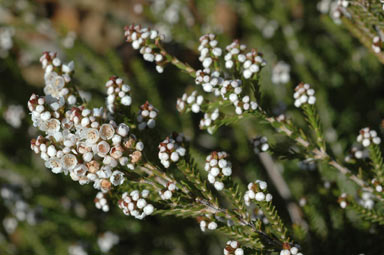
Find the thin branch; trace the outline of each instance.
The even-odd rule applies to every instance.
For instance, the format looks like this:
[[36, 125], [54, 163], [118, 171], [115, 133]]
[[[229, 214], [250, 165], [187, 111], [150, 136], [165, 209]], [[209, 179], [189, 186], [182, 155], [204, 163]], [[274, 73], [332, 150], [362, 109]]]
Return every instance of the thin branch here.
[[302, 217], [303, 214], [300, 208], [292, 199], [292, 195], [290, 190], [287, 184], [282, 176], [278, 170], [276, 165], [273, 161], [272, 157], [267, 153], [260, 153], [259, 156], [260, 159], [269, 176], [277, 190], [280, 196], [287, 202], [287, 206], [288, 212], [293, 223], [299, 225], [305, 229], [308, 229], [308, 225]]

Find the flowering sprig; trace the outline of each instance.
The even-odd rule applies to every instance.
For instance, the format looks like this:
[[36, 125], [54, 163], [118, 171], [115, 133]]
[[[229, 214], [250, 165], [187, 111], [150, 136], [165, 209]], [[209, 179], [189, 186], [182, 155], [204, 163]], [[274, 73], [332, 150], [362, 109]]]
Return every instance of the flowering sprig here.
[[384, 63], [384, 56], [382, 48], [383, 46], [381, 34], [378, 29], [371, 29], [381, 25], [382, 19], [382, 15], [383, 5], [382, 1], [377, 1], [370, 3], [369, 8], [364, 4], [358, 1], [348, 1], [344, 0], [339, 2], [336, 11], [343, 24], [350, 32], [354, 36], [359, 39], [362, 44], [374, 54], [381, 63]]
[[251, 183], [248, 184], [248, 189], [244, 196], [244, 200], [247, 206], [250, 206], [251, 201], [254, 200], [258, 202], [260, 202], [264, 201], [269, 202], [272, 200], [272, 196], [270, 193], [266, 193], [267, 183], [263, 181], [257, 180], [255, 182]]
[[138, 128], [139, 130], [143, 130], [146, 128], [148, 128], [153, 129], [156, 125], [156, 120], [159, 111], [152, 105], [147, 101], [146, 103], [140, 106], [140, 110], [138, 113], [137, 119], [138, 123]]
[[[364, 219], [373, 223], [380, 224], [378, 225], [384, 226], [384, 215], [380, 212], [372, 208], [370, 205], [368, 208], [366, 203], [359, 203], [355, 201], [352, 197], [347, 195], [346, 193], [343, 193], [339, 196], [338, 201], [340, 207], [344, 209], [349, 208], [356, 212]], [[363, 198], [363, 200], [367, 200], [367, 198]], [[368, 196], [366, 195], [362, 194], [364, 195], [362, 196]], [[371, 197], [368, 198], [371, 199]]]
[[164, 70], [164, 66], [168, 63], [170, 63], [185, 71], [189, 73], [193, 73], [194, 71], [190, 66], [185, 64], [180, 61], [175, 57], [169, 54], [163, 47], [161, 43], [162, 37], [157, 31], [149, 28], [142, 27], [139, 25], [130, 25], [130, 26], [125, 27], [124, 37], [125, 35], [127, 42], [131, 43], [133, 48], [140, 51], [143, 56], [144, 60], [151, 62], [156, 62], [156, 70], [161, 74]]
[[[95, 188], [105, 192], [109, 191], [112, 187], [121, 185], [124, 181], [124, 174], [118, 167], [133, 169], [136, 163], [140, 161], [143, 144], [136, 140], [135, 136], [129, 134], [130, 128], [124, 123], [117, 124], [113, 121], [106, 121], [105, 114], [102, 108], [87, 109], [83, 106], [75, 106], [76, 102], [75, 90], [67, 89], [70, 80], [69, 75], [73, 70], [68, 71], [54, 53], [47, 53], [40, 59], [45, 70], [46, 82], [45, 97], [32, 95], [28, 103], [34, 125], [46, 134], [45, 138], [41, 136], [31, 141], [31, 148], [46, 161], [46, 165], [55, 173], [63, 172], [70, 175], [73, 180], [83, 184], [92, 183]], [[114, 90], [109, 95], [115, 93], [117, 88], [124, 88], [123, 82], [114, 76], [106, 85], [107, 90]]]
[[120, 208], [121, 208], [125, 215], [130, 215], [140, 220], [153, 213], [154, 209], [153, 205], [148, 203], [146, 199], [149, 195], [149, 190], [145, 190], [139, 191], [140, 190], [135, 190], [129, 193], [125, 192], [122, 196], [118, 203]]
[[231, 162], [227, 160], [228, 154], [225, 152], [217, 152], [215, 151], [211, 153], [211, 154], [207, 156], [205, 165], [204, 169], [208, 172], [208, 181], [212, 184], [214, 185], [215, 189], [220, 191], [224, 189], [224, 186], [223, 179], [232, 175], [232, 169]]
[[[157, 110], [147, 102], [141, 106], [136, 119], [123, 118], [123, 123], [116, 122], [114, 115], [99, 108], [89, 109], [78, 101], [73, 88], [67, 76], [71, 75], [55, 69], [56, 74], [64, 79], [64, 86], [61, 78], [53, 75], [47, 83], [50, 88], [46, 97], [32, 96], [29, 105], [34, 123], [45, 134], [32, 142], [32, 149], [40, 154], [56, 172], [63, 172], [69, 174], [71, 178], [83, 184], [93, 183], [94, 187], [102, 192], [103, 197], [98, 194], [97, 206], [104, 210], [106, 199], [114, 200], [118, 198], [125, 213], [141, 219], [152, 214], [199, 218], [201, 228], [216, 229], [224, 232], [252, 248], [258, 249], [267, 248], [287, 254], [300, 254], [297, 248], [290, 243], [287, 230], [272, 204], [272, 195], [266, 191], [266, 183], [259, 181], [250, 184], [247, 191], [231, 179], [232, 169], [225, 153], [213, 153], [207, 160], [208, 183], [201, 176], [199, 168], [190, 154], [188, 142], [179, 134], [173, 134], [160, 143], [158, 156], [160, 162], [148, 153], [152, 148], [144, 152], [144, 145], [140, 140], [147, 141], [146, 137], [158, 114]], [[298, 154], [308, 159], [325, 162], [338, 170], [359, 185], [364, 191], [374, 195], [364, 202], [362, 206], [371, 205], [371, 200], [380, 197], [378, 187], [383, 185], [378, 175], [375, 182], [367, 182], [334, 159], [328, 154], [318, 115], [315, 110], [315, 91], [307, 84], [299, 84], [295, 96], [295, 105], [303, 110], [309, 124], [315, 135], [314, 142], [288, 118], [272, 117], [255, 100], [261, 96], [258, 91], [260, 71], [265, 63], [260, 53], [255, 50], [248, 51], [242, 46], [232, 45], [231, 54], [223, 61], [229, 64], [232, 60], [234, 68], [220, 69], [221, 53], [216, 38], [211, 35], [202, 37], [200, 59], [205, 69], [196, 71], [167, 53], [161, 45], [161, 36], [151, 38], [152, 31], [133, 26], [126, 37], [136, 47], [140, 48], [145, 59], [156, 62], [158, 66], [167, 63], [172, 63], [191, 74], [198, 86], [192, 94], [186, 94], [177, 103], [180, 112], [204, 112], [201, 128], [207, 128], [211, 133], [221, 126], [230, 124], [249, 117], [255, 117], [262, 120], [279, 132], [288, 136], [299, 146]], [[111, 87], [109, 95], [114, 95], [116, 100], [110, 100], [111, 108], [116, 112], [131, 104], [132, 96], [129, 89], [116, 76], [107, 86]], [[254, 205], [264, 213], [264, 220], [253, 217], [249, 211]], [[381, 154], [374, 152], [378, 160], [372, 159], [375, 169], [381, 168]], [[266, 140], [256, 145], [260, 151], [265, 151]], [[159, 54], [165, 58], [165, 62], [155, 60]], [[60, 160], [51, 160], [52, 154]], [[129, 96], [129, 103], [122, 103]], [[54, 60], [56, 55], [48, 54]], [[134, 33], [141, 34], [135, 38]], [[154, 146], [148, 141], [148, 146]], [[375, 144], [373, 137], [371, 143]]]
[[200, 37], [200, 44], [198, 48], [198, 50], [200, 53], [199, 61], [202, 63], [203, 67], [209, 69], [213, 63], [217, 69], [217, 64], [218, 59], [222, 54], [222, 49], [218, 47], [218, 41], [216, 40], [216, 36], [213, 34], [207, 34]]
[[107, 94], [106, 103], [108, 111], [109, 111], [114, 114], [115, 109], [120, 108], [121, 108], [120, 104], [124, 106], [130, 106], [132, 102], [132, 97], [131, 99], [130, 93], [131, 89], [129, 85], [125, 84], [124, 83], [122, 79], [116, 76], [112, 76], [107, 82], [105, 86], [107, 90]]
[[326, 151], [324, 136], [320, 124], [320, 119], [315, 107], [316, 98], [314, 89], [312, 89], [310, 84], [305, 83], [301, 83], [296, 86], [294, 95], [295, 103], [294, 103], [296, 107], [301, 107], [306, 117], [308, 123], [314, 131], [315, 135], [315, 141], [320, 151]]
[[369, 151], [369, 155], [371, 160], [373, 169], [375, 176], [380, 183], [384, 183], [384, 168], [383, 157], [380, 148], [381, 138], [378, 136], [376, 131], [367, 127], [362, 129], [361, 129], [359, 134], [357, 137], [357, 142], [361, 143], [364, 147], [368, 147]]
[[184, 146], [185, 140], [184, 136], [181, 134], [174, 133], [169, 137], [168, 137], [163, 141], [159, 144], [159, 151], [158, 155], [162, 165], [166, 168], [168, 168], [169, 167], [171, 162], [178, 162], [180, 158], [185, 156], [186, 152], [186, 150]]
[[204, 98], [201, 94], [200, 96], [196, 90], [189, 95], [186, 93], [183, 94], [182, 97], [177, 99], [176, 108], [179, 112], [183, 112], [192, 111], [193, 113], [197, 113], [200, 112], [201, 108], [201, 106], [204, 102]]
[[161, 35], [155, 30], [143, 27], [139, 25], [131, 25], [126, 27], [124, 35], [126, 38], [127, 42], [131, 43], [132, 47], [140, 52], [143, 56], [144, 60], [151, 62], [156, 62], [156, 69], [159, 73], [163, 72], [164, 68], [163, 68], [167, 61], [165, 57], [160, 48], [156, 46], [162, 39]]
[[[359, 176], [354, 175], [351, 170], [332, 158], [327, 152], [326, 144], [320, 123], [320, 119], [315, 107], [316, 99], [314, 90], [309, 84], [301, 83], [297, 86], [294, 96], [295, 102], [295, 106], [301, 108], [304, 113], [311, 130], [314, 130], [314, 143], [305, 133], [302, 129], [298, 128], [288, 118], [272, 117], [250, 98], [260, 99], [259, 84], [259, 71], [256, 67], [261, 67], [266, 63], [260, 59], [261, 55], [255, 51], [243, 54], [246, 48], [236, 43], [233, 44], [233, 52], [225, 57], [225, 65], [227, 65], [227, 71], [221, 70], [216, 63], [220, 61], [220, 54], [211, 56], [213, 49], [208, 47], [217, 47], [216, 39], [212, 36], [203, 37], [205, 47], [201, 47], [202, 53], [200, 57], [204, 69], [193, 72], [189, 72], [197, 84], [207, 96], [203, 95], [204, 103], [195, 106], [195, 112], [203, 111], [204, 117], [200, 123], [200, 128], [205, 129], [212, 133], [223, 125], [229, 125], [236, 122], [245, 117], [251, 117], [255, 116], [267, 123], [279, 132], [293, 139], [300, 147], [305, 158], [326, 162], [366, 191], [373, 192], [376, 198], [381, 199], [381, 194], [377, 193], [373, 187]], [[272, 229], [274, 233], [284, 232], [280, 236], [282, 241], [287, 240], [287, 230], [281, 231], [285, 228], [281, 221], [277, 216], [272, 205], [268, 202], [259, 201], [268, 221], [276, 222], [275, 226], [280, 226]], [[184, 100], [179, 100], [177, 105], [182, 113], [185, 106], [185, 102], [188, 96], [184, 96]], [[247, 213], [241, 212], [233, 215], [244, 219], [248, 218]], [[235, 106], [235, 111], [236, 115], [231, 115], [228, 110], [230, 105]], [[250, 78], [251, 82], [244, 82], [239, 80], [240, 77], [245, 78]], [[246, 87], [250, 86], [252, 92], [251, 96], [243, 93], [250, 90]], [[208, 46], [210, 41], [215, 41], [212, 46]], [[232, 76], [236, 79], [227, 79]], [[190, 101], [193, 105], [193, 96]], [[231, 184], [228, 188], [233, 190]], [[181, 69], [185, 69], [182, 64]], [[231, 47], [227, 48], [232, 51]]]
[[[217, 110], [205, 106], [217, 102], [221, 104], [229, 102], [234, 106], [235, 113], [240, 116], [248, 112], [252, 112], [257, 110], [258, 106], [257, 102], [253, 98], [255, 96], [244, 92], [249, 91], [248, 86], [254, 87], [250, 90], [258, 90], [257, 86], [258, 74], [262, 68], [266, 63], [261, 53], [253, 49], [246, 53], [246, 47], [235, 42], [230, 45], [226, 48], [227, 53], [224, 59], [222, 57], [223, 50], [219, 47], [219, 43], [214, 34], [208, 34], [201, 36], [198, 50], [200, 54], [199, 60], [204, 68], [196, 71], [188, 65], [181, 62], [166, 52], [161, 44], [161, 36], [154, 41], [147, 38], [147, 33], [153, 33], [151, 29], [138, 26], [131, 26], [126, 28], [125, 36], [128, 42], [135, 43], [133, 47], [142, 51], [147, 47], [160, 52], [168, 61], [183, 70], [188, 72], [191, 76], [195, 78], [195, 83], [200, 86], [204, 92], [214, 96], [212, 103], [205, 95], [194, 97], [199, 92], [193, 92], [191, 96], [184, 94], [182, 98], [177, 100], [177, 109], [181, 112], [190, 109], [185, 106], [191, 104], [191, 110], [196, 113], [200, 111], [204, 111], [204, 117], [200, 123], [200, 129], [207, 129], [209, 133], [213, 133], [217, 129], [217, 125], [213, 122], [217, 119], [218, 114]], [[221, 62], [225, 62], [229, 73], [221, 71], [219, 67]], [[251, 84], [243, 83], [240, 77], [251, 80]], [[225, 77], [235, 76], [239, 79], [232, 79], [224, 78]], [[139, 36], [143, 32], [145, 35], [145, 39]], [[237, 69], [231, 69], [230, 66], [237, 66]], [[144, 59], [150, 59], [144, 55]], [[149, 58], [154, 60], [155, 57]]]

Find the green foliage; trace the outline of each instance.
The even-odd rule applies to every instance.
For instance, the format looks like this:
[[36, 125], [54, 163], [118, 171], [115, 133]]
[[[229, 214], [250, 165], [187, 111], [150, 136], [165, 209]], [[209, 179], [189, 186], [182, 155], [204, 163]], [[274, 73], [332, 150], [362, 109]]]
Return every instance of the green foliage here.
[[[355, 140], [358, 129], [368, 125], [382, 134], [381, 120], [384, 109], [383, 90], [383, 14], [381, 1], [350, 0], [348, 6], [338, 6], [341, 25], [333, 14], [320, 14], [315, 2], [301, 0], [277, 1], [212, 1], [145, 1], [126, 4], [122, 1], [102, 1], [89, 5], [88, 1], [46, 2], [0, 0], [0, 29], [11, 26], [14, 30], [12, 48], [4, 55], [0, 47], [0, 189], [9, 188], [18, 198], [14, 201], [0, 197], [0, 254], [68, 254], [69, 246], [80, 245], [90, 254], [104, 254], [98, 245], [98, 237], [110, 230], [119, 236], [121, 242], [112, 248], [110, 254], [221, 254], [225, 242], [228, 238], [239, 241], [246, 254], [279, 254], [284, 243], [301, 245], [300, 250], [305, 254], [382, 254], [383, 216], [383, 158], [380, 145], [369, 145], [369, 159], [353, 157], [352, 161], [343, 161]], [[37, 60], [42, 52], [54, 48], [65, 61], [75, 60], [74, 87], [92, 96], [86, 107], [101, 107], [105, 101], [104, 83], [113, 75], [123, 77], [131, 87], [134, 100], [129, 112], [123, 109], [114, 116], [117, 121], [129, 123], [132, 131], [145, 142], [144, 163], [134, 170], [121, 169], [130, 180], [107, 194], [110, 212], [103, 213], [95, 208], [93, 201], [96, 191], [89, 186], [79, 186], [67, 176], [54, 175], [46, 169], [41, 159], [31, 154], [29, 140], [38, 134], [28, 118], [26, 103], [31, 93], [42, 94], [43, 77]], [[198, 60], [199, 37], [206, 32], [217, 32], [219, 44], [223, 49], [234, 39], [261, 51], [268, 64], [263, 70], [250, 80], [243, 79], [240, 63], [228, 77], [242, 79], [245, 93], [249, 93], [259, 106], [257, 111], [234, 114], [232, 103], [204, 93], [209, 101], [201, 106], [202, 112], [210, 112], [219, 107], [221, 114], [210, 135], [198, 128], [202, 114], [176, 113], [175, 102], [185, 91], [202, 90], [195, 83], [196, 70], [202, 68]], [[126, 23], [149, 24], [167, 33], [167, 39], [150, 46], [159, 47], [167, 62], [164, 73], [156, 74], [154, 64], [142, 61], [140, 54], [122, 41], [123, 27]], [[123, 215], [116, 205], [123, 192], [144, 188], [149, 189], [156, 209], [153, 216], [139, 222]], [[234, 176], [224, 181], [226, 189], [217, 192], [206, 180], [204, 169], [205, 155], [214, 150], [226, 150], [231, 156]], [[159, 142], [173, 130], [184, 132], [190, 140], [187, 157], [166, 170], [160, 165], [157, 156]], [[269, 186], [273, 202], [253, 202], [253, 206], [262, 210], [267, 223], [244, 203], [245, 184], [259, 178], [275, 184], [275, 178], [269, 170], [273, 167], [286, 185]], [[147, 100], [160, 111], [155, 130], [138, 131], [135, 113], [139, 106]], [[298, 110], [293, 107], [292, 95], [294, 86], [302, 81], [311, 83], [316, 90], [316, 105], [305, 104]], [[267, 165], [249, 147], [249, 141], [260, 135], [269, 137], [272, 165]], [[290, 65], [290, 82], [276, 84], [270, 79], [281, 59]], [[11, 105], [21, 105], [25, 114], [19, 126], [13, 126], [7, 113]], [[159, 201], [158, 194], [167, 182], [176, 182], [178, 189], [169, 201]], [[218, 223], [218, 230], [201, 233], [196, 220], [200, 217], [206, 217]], [[35, 222], [18, 216], [15, 201], [23, 201], [35, 216]], [[70, 30], [76, 31], [77, 36], [72, 47], [62, 46]], [[360, 196], [364, 192], [370, 192], [374, 207], [364, 207]], [[337, 197], [344, 192], [348, 194], [348, 206], [344, 210], [337, 204]], [[298, 208], [295, 215], [302, 224], [296, 224], [290, 207], [292, 203]], [[213, 64], [216, 70], [225, 70], [223, 60]], [[375, 36], [379, 38], [379, 52], [373, 49]], [[17, 227], [11, 230], [9, 220], [16, 219]], [[287, 187], [290, 195], [281, 190], [282, 186]], [[366, 156], [365, 148], [357, 148]]]

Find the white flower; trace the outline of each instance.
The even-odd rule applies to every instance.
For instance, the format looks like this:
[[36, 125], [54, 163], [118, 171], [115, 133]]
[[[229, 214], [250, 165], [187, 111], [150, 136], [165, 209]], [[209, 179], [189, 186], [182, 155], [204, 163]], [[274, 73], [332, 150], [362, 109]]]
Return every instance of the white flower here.
[[97, 143], [100, 137], [99, 135], [99, 131], [97, 129], [93, 128], [85, 128], [82, 135], [88, 144], [93, 144]]
[[110, 178], [111, 183], [115, 186], [118, 186], [123, 184], [125, 179], [124, 180], [124, 175], [121, 171], [115, 170], [112, 174]]
[[64, 169], [71, 170], [75, 168], [78, 162], [76, 156], [72, 154], [67, 154], [62, 157], [62, 164]]
[[23, 118], [25, 117], [25, 113], [23, 107], [20, 105], [9, 105], [6, 110], [3, 114], [4, 120], [10, 125], [15, 128], [19, 128], [21, 126]]
[[100, 137], [105, 140], [110, 140], [113, 136], [115, 134], [115, 130], [113, 126], [110, 124], [104, 124], [100, 126], [99, 133]]
[[100, 249], [103, 253], [106, 253], [110, 251], [114, 245], [118, 244], [119, 242], [119, 237], [115, 234], [109, 231], [104, 233], [100, 236], [99, 235], [97, 242]]

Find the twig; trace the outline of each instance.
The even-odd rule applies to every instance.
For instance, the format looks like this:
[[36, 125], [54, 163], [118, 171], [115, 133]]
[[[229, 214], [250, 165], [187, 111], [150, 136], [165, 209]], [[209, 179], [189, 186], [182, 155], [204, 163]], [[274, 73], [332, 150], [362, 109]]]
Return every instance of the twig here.
[[302, 218], [302, 214], [301, 210], [297, 204], [292, 200], [292, 195], [290, 190], [287, 184], [282, 176], [278, 170], [276, 165], [273, 161], [272, 157], [266, 153], [260, 153], [259, 156], [260, 159], [270, 178], [274, 184], [280, 196], [287, 202], [287, 206], [288, 212], [293, 223], [299, 225], [305, 229], [308, 229], [308, 225], [304, 219]]

